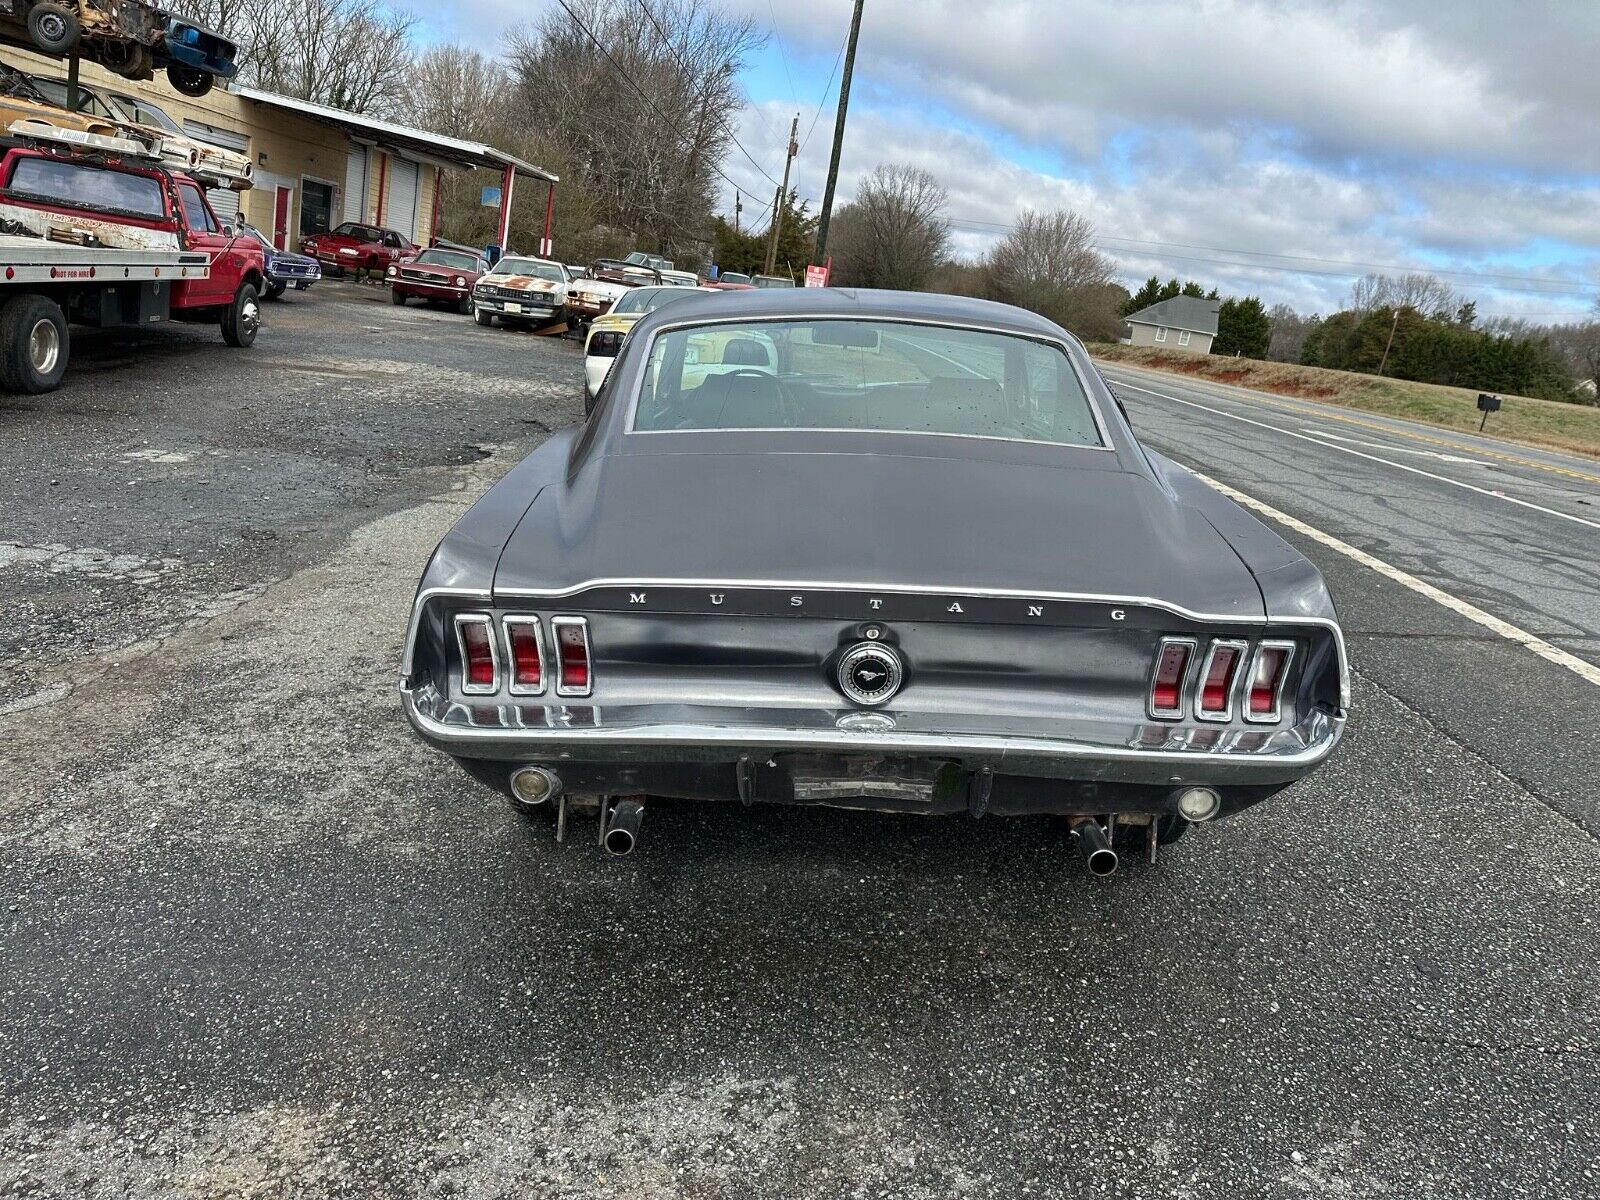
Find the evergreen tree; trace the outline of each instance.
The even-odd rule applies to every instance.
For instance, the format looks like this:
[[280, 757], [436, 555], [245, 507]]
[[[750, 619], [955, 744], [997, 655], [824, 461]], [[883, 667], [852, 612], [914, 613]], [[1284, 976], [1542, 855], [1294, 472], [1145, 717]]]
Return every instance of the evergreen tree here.
[[1229, 298], [1221, 303], [1218, 318], [1218, 333], [1212, 347], [1212, 353], [1262, 359], [1266, 357], [1271, 338], [1271, 322], [1265, 309], [1258, 297], [1248, 297], [1243, 299]]

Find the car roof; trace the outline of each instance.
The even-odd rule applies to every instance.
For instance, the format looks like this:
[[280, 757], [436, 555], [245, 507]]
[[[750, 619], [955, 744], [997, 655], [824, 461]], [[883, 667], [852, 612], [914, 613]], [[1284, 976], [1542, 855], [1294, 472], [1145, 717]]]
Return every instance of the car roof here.
[[675, 325], [694, 322], [698, 317], [712, 320], [746, 316], [757, 321], [824, 316], [843, 318], [923, 321], [956, 325], [973, 325], [1031, 336], [1064, 340], [1071, 339], [1065, 330], [1032, 311], [996, 302], [946, 294], [846, 288], [787, 288], [732, 291], [699, 291], [651, 314], [652, 323]]

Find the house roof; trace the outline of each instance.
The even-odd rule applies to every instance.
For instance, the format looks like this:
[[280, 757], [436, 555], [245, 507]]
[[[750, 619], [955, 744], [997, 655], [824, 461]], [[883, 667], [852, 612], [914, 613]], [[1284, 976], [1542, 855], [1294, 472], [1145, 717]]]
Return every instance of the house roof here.
[[1128, 315], [1125, 319], [1128, 323], [1162, 326], [1215, 336], [1218, 330], [1219, 300], [1188, 296], [1179, 296], [1164, 300]]
[[464, 168], [492, 167], [498, 169], [513, 168], [517, 174], [554, 183], [559, 182], [557, 175], [486, 144], [460, 139], [237, 84], [232, 84], [228, 90], [244, 99], [292, 112], [340, 128], [357, 140], [367, 141], [379, 146], [443, 161]]

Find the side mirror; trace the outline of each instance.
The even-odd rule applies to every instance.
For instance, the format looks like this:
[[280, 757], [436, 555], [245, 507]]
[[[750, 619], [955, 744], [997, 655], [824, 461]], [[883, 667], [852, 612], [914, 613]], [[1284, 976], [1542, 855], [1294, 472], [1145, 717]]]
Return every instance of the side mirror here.
[[232, 237], [237, 236], [237, 231], [231, 224], [225, 223], [220, 224], [220, 231], [223, 236]]

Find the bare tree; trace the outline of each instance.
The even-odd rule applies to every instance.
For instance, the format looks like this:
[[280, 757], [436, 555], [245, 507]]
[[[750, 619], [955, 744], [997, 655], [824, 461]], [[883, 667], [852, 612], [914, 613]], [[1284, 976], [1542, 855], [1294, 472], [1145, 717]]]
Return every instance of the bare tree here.
[[1287, 304], [1279, 303], [1270, 310], [1268, 315], [1271, 326], [1271, 336], [1267, 356], [1269, 360], [1296, 363], [1300, 362], [1306, 342], [1314, 328], [1320, 324], [1321, 318], [1317, 316], [1303, 317]]
[[1011, 231], [991, 251], [985, 263], [988, 294], [994, 299], [1034, 310], [1089, 340], [1115, 340], [1123, 327], [1119, 310], [1109, 306], [1116, 264], [1093, 248], [1094, 228], [1087, 219], [1066, 209], [1047, 212], [1022, 211]]
[[513, 77], [503, 64], [480, 51], [459, 45], [443, 44], [420, 52], [412, 61], [409, 80], [395, 110], [398, 118], [413, 126], [454, 137], [483, 140], [498, 136], [502, 128], [501, 106], [512, 92]]
[[836, 214], [830, 240], [838, 283], [855, 286], [915, 290], [925, 285], [944, 258], [949, 240], [949, 226], [945, 216], [947, 193], [927, 171], [909, 165], [880, 165], [859, 185], [852, 202]]
[[751, 19], [730, 17], [709, 0], [570, 0], [572, 15], [560, 6], [512, 34], [509, 61], [518, 83], [517, 121], [542, 131], [577, 183], [590, 191], [598, 220], [632, 243], [681, 258], [694, 256], [710, 238], [710, 216], [721, 162], [734, 149], [732, 123], [744, 103], [738, 73], [763, 40]]
[[1352, 288], [1347, 307], [1363, 313], [1383, 308], [1411, 308], [1427, 316], [1451, 320], [1464, 303], [1464, 298], [1447, 284], [1430, 274], [1413, 272], [1395, 276], [1372, 273], [1361, 277]]
[[243, 60], [240, 73], [245, 82], [268, 90], [358, 113], [393, 114], [407, 87], [411, 56], [411, 35], [416, 19], [377, 0], [173, 0], [172, 9], [201, 20], [240, 44]]

